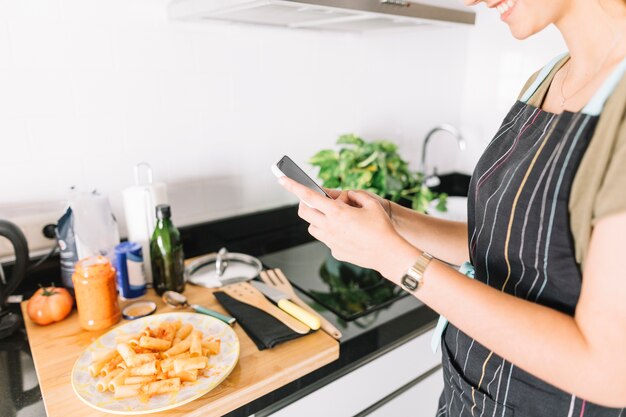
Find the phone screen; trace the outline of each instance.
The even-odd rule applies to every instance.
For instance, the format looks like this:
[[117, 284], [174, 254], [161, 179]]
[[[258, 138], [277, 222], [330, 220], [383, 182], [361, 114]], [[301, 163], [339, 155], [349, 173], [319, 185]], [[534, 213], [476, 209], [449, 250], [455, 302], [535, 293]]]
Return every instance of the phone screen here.
[[291, 179], [315, 191], [320, 194], [330, 198], [330, 196], [313, 180], [296, 164], [287, 156], [284, 156], [276, 165], [281, 172], [286, 176]]

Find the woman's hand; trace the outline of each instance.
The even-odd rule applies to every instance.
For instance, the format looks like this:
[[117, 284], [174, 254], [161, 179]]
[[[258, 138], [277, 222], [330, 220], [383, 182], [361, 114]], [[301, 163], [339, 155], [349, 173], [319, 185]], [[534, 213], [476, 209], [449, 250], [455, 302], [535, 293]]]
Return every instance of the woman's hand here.
[[379, 271], [379, 272], [396, 283], [419, 255], [418, 251], [405, 241], [395, 230], [383, 206], [377, 197], [374, 197], [363, 191], [340, 191], [330, 190], [329, 194], [336, 200], [329, 199], [283, 176], [279, 181], [283, 187], [300, 198], [299, 216], [310, 224], [308, 233], [328, 246], [336, 259]]
[[[388, 200], [381, 197], [376, 194], [369, 191], [360, 190], [353, 192], [364, 193], [373, 198], [381, 205], [390, 219], [392, 218], [391, 213], [391, 202]], [[324, 187], [325, 192], [333, 198], [333, 199], [342, 201], [350, 205], [352, 205], [348, 197], [348, 190], [341, 190], [329, 189]]]

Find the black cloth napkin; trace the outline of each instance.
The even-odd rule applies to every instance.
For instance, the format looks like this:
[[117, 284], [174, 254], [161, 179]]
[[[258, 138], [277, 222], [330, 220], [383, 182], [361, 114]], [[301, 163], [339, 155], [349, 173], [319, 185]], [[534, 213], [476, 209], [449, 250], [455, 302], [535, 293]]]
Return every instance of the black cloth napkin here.
[[259, 350], [271, 348], [280, 343], [300, 337], [304, 335], [295, 332], [279, 320], [264, 311], [246, 303], [238, 301], [222, 291], [214, 292], [215, 297], [231, 316], [235, 317], [237, 321], [254, 342]]

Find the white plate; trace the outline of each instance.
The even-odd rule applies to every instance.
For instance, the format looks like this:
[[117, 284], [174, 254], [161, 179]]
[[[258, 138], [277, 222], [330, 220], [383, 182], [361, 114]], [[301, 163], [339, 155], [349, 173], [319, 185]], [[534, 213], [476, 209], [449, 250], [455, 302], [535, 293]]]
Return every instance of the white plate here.
[[[213, 389], [226, 379], [237, 363], [240, 350], [240, 345], [236, 334], [231, 327], [219, 320], [205, 315], [194, 313], [175, 312], [153, 315], [136, 320], [120, 326], [110, 331], [91, 344], [80, 356], [73, 367], [71, 379], [73, 389], [80, 399], [88, 405], [101, 411], [115, 414], [132, 415], [152, 413], [174, 408], [199, 398]], [[211, 368], [207, 377], [201, 377], [191, 385], [183, 386], [178, 393], [158, 395], [151, 398], [145, 403], [136, 398], [132, 398], [117, 400], [113, 398], [113, 393], [108, 391], [103, 393], [96, 391], [96, 385], [97, 379], [91, 376], [88, 370], [94, 352], [114, 349], [116, 345], [115, 341], [117, 336], [135, 334], [149, 326], [155, 327], [163, 321], [177, 321], [192, 324], [195, 329], [202, 331], [205, 336], [220, 339], [221, 343], [219, 354], [210, 357], [209, 363]]]

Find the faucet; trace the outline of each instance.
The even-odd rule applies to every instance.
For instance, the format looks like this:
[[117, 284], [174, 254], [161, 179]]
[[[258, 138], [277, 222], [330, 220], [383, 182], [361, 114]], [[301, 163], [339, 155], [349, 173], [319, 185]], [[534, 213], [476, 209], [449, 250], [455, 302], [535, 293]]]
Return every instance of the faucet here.
[[440, 131], [445, 131], [452, 135], [457, 141], [460, 150], [462, 151], [466, 149], [466, 140], [462, 136], [459, 130], [453, 126], [449, 124], [442, 124], [432, 129], [426, 136], [423, 143], [420, 170], [424, 175], [426, 179], [433, 177], [437, 175], [436, 169], [434, 169], [432, 174], [428, 174], [426, 171], [426, 156], [427, 148], [429, 141], [434, 134]]

